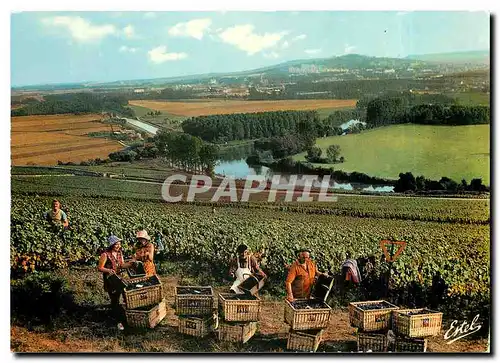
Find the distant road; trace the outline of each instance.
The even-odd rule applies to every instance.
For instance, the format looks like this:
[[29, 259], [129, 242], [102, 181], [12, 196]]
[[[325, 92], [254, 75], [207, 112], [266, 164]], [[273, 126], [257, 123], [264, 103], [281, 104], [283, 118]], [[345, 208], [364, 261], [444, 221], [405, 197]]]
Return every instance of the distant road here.
[[127, 121], [126, 122], [134, 126], [151, 134], [156, 135], [159, 129], [159, 128], [156, 127], [141, 121], [128, 118], [123, 118]]

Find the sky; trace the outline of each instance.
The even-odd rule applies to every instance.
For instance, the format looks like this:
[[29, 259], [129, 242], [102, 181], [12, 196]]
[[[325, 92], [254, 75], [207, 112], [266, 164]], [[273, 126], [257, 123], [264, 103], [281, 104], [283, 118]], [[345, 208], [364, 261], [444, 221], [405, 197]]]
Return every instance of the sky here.
[[490, 49], [490, 15], [485, 12], [452, 12], [353, 11], [207, 12], [191, 12], [23, 12], [11, 14], [11, 86], [43, 84], [82, 82], [101, 82], [181, 76], [214, 72], [228, 72], [248, 70], [296, 59], [323, 58], [353, 53], [381, 57], [405, 57], [410, 54], [425, 54]]

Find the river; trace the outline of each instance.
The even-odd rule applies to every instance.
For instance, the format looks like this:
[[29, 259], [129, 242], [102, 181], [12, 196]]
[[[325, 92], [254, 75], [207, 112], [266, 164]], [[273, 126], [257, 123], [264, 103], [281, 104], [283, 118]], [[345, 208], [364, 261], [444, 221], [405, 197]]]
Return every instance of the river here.
[[[240, 159], [238, 160], [226, 161], [219, 160], [215, 168], [215, 173], [221, 175], [231, 177], [238, 179], [243, 179], [250, 175], [263, 175], [267, 180], [271, 180], [274, 175], [279, 174], [281, 177], [279, 186], [287, 185], [291, 174], [281, 173], [274, 173], [270, 168], [263, 166], [259, 166], [253, 167], [247, 164], [246, 159]], [[355, 183], [338, 183], [334, 180], [330, 180], [330, 188], [332, 189], [351, 190], [349, 191], [360, 190], [370, 192], [394, 192], [394, 187], [389, 185], [379, 186], [375, 186], [367, 184]], [[304, 185], [304, 181], [302, 179], [303, 175], [298, 175], [296, 186]], [[314, 187], [321, 188], [321, 180], [318, 180], [312, 183]]]

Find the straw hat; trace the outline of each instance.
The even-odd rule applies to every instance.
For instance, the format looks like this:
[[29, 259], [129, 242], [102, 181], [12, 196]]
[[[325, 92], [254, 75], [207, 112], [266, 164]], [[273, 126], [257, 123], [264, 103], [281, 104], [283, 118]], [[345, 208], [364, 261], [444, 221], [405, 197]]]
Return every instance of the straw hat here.
[[151, 239], [146, 230], [140, 230], [142, 231], [138, 231], [136, 237], [139, 238], [143, 238], [149, 241]]

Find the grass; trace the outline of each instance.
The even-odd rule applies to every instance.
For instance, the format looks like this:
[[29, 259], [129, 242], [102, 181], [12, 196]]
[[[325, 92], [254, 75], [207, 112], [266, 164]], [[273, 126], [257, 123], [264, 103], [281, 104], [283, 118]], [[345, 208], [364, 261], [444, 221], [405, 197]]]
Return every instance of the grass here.
[[[473, 178], [482, 178], [484, 184], [489, 185], [490, 175], [490, 125], [460, 126], [396, 125], [364, 131], [360, 134], [322, 138], [318, 139], [316, 144], [326, 153], [327, 146], [334, 144], [341, 145], [341, 154], [347, 160], [342, 164], [316, 164], [317, 166], [332, 167], [349, 172], [355, 171], [365, 173], [372, 176], [397, 179], [400, 172], [411, 171], [415, 176], [422, 175], [428, 178], [437, 179], [446, 176], [458, 182], [464, 179], [469, 182]], [[305, 152], [294, 156], [294, 160], [305, 160]]]
[[163, 111], [161, 115], [154, 117], [147, 115], [147, 113], [155, 110], [146, 107], [135, 105], [129, 104], [129, 106], [134, 112], [136, 116], [142, 120], [150, 123], [156, 126], [176, 130], [180, 130], [180, 124], [187, 118], [184, 116], [180, 116], [167, 113]]

